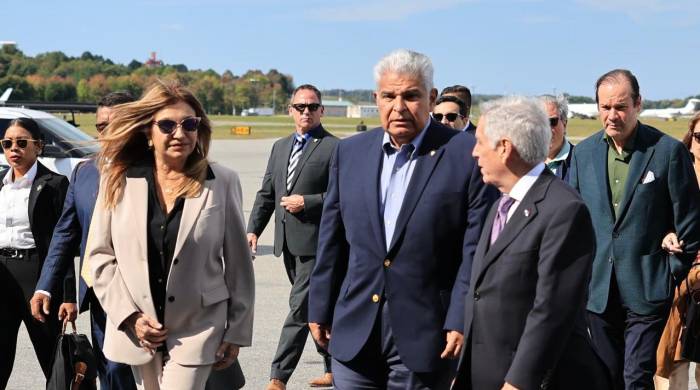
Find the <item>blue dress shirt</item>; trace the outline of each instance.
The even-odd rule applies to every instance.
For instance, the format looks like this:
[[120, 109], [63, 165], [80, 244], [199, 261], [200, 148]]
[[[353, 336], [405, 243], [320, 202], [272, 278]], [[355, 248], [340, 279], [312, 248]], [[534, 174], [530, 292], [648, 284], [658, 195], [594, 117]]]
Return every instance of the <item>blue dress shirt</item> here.
[[383, 137], [382, 148], [384, 153], [380, 183], [380, 211], [383, 216], [386, 248], [389, 249], [392, 241], [395, 227], [407, 189], [415, 167], [416, 161], [414, 157], [416, 151], [420, 146], [431, 120], [429, 120], [419, 134], [408, 144], [403, 145], [398, 149], [391, 144], [389, 135], [386, 131]]

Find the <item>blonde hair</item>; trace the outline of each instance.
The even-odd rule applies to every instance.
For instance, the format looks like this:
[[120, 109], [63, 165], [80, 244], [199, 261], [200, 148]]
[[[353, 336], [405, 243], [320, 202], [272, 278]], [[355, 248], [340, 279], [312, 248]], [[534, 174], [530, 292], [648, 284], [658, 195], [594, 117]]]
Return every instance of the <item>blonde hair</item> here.
[[185, 181], [174, 191], [176, 196], [195, 197], [200, 193], [207, 171], [208, 164], [207, 157], [211, 139], [211, 124], [201, 104], [192, 93], [179, 82], [157, 80], [140, 99], [134, 102], [118, 105], [113, 108], [112, 120], [98, 141], [101, 146], [97, 161], [102, 177], [102, 189], [105, 193], [105, 206], [113, 209], [121, 199], [126, 181], [126, 172], [128, 168], [142, 161], [152, 158], [152, 152], [149, 148], [147, 134], [153, 123], [155, 114], [165, 107], [182, 102], [188, 104], [201, 119], [197, 132], [197, 144], [193, 152], [189, 155], [185, 164]]

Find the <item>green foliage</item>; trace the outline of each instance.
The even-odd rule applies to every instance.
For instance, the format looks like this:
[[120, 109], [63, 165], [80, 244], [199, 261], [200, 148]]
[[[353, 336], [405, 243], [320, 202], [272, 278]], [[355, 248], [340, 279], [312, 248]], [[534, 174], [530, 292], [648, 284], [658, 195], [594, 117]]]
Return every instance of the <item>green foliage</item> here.
[[0, 78], [0, 91], [3, 91], [8, 88], [13, 88], [12, 97], [18, 100], [27, 100], [32, 99], [35, 94], [35, 90], [32, 85], [23, 78], [19, 76], [10, 75], [5, 77]]
[[209, 113], [231, 113], [234, 109], [238, 112], [249, 107], [275, 107], [278, 113], [284, 113], [286, 104], [294, 87], [292, 77], [273, 69], [266, 73], [256, 70], [247, 71], [243, 76], [236, 76], [229, 69], [220, 74], [213, 70], [189, 70], [185, 64], [167, 64], [156, 67], [147, 67], [141, 61], [133, 60], [126, 65], [117, 64], [99, 55], [86, 51], [78, 57], [71, 57], [59, 51], [43, 53], [33, 57], [24, 55], [16, 46], [7, 45], [0, 47], [0, 94], [7, 88], [14, 88], [11, 100], [33, 100], [50, 102], [71, 101], [94, 103], [109, 92], [124, 90], [138, 97], [156, 78], [167, 79], [177, 79], [190, 88]]

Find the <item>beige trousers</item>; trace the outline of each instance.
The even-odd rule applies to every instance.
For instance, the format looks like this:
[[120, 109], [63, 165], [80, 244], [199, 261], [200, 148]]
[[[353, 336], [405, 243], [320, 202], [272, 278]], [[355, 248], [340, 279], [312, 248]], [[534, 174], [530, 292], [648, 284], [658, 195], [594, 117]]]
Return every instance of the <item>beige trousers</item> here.
[[157, 352], [152, 361], [146, 364], [138, 366], [132, 366], [132, 371], [135, 379], [136, 385], [139, 390], [203, 390], [209, 375], [212, 369], [212, 365], [192, 365], [184, 366], [176, 363], [171, 360], [163, 361], [163, 356], [162, 352]]
[[[669, 379], [663, 378], [658, 376], [654, 376], [655, 390], [689, 390], [689, 375], [690, 363], [686, 361], [679, 361], [674, 363]], [[700, 384], [700, 364], [696, 364], [695, 369], [695, 375], [696, 383]]]

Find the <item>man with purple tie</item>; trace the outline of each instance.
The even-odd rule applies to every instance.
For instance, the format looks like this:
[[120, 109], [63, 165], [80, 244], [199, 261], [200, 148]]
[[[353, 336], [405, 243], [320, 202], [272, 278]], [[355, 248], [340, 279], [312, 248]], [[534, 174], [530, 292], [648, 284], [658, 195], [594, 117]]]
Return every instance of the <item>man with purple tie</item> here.
[[544, 163], [550, 143], [551, 132], [547, 116], [538, 100], [521, 97], [508, 97], [484, 104], [476, 135], [477, 142], [473, 152], [485, 182], [498, 188], [502, 194], [500, 199], [491, 209], [475, 253], [470, 285], [465, 306], [465, 344], [453, 389], [493, 390], [534, 389], [608, 389], [607, 374], [593, 351], [586, 328], [585, 315], [586, 294], [595, 247], [595, 237], [588, 209], [575, 191], [546, 168]]

